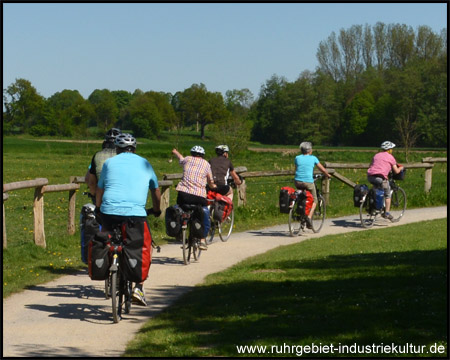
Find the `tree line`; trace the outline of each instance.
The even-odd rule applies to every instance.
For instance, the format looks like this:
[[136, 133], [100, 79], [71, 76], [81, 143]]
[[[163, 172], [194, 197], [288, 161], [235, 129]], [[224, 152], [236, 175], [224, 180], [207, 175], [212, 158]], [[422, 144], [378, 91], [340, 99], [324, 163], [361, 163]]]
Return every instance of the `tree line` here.
[[97, 127], [102, 133], [113, 126], [133, 131], [136, 137], [157, 138], [163, 130], [179, 130], [184, 127], [196, 125], [203, 139], [208, 125], [219, 141], [228, 143], [236, 150], [245, 146], [249, 139], [270, 144], [296, 144], [307, 139], [317, 145], [377, 146], [387, 138], [407, 148], [414, 146], [442, 147], [447, 145], [447, 32], [444, 28], [439, 35], [426, 26], [419, 26], [416, 31], [405, 24], [385, 24], [380, 22], [373, 26], [354, 25], [331, 35], [319, 44], [316, 55], [319, 65], [314, 72], [308, 70], [301, 73], [296, 81], [291, 82], [274, 74], [261, 88], [257, 100], [248, 89], [230, 90], [223, 95], [218, 92], [210, 92], [204, 84], [196, 84], [174, 94], [136, 89], [133, 93], [122, 90], [95, 89], [86, 100], [77, 90], [64, 90], [44, 99], [27, 79], [18, 79], [4, 90], [3, 134], [28, 133], [32, 135], [87, 136], [89, 128]]

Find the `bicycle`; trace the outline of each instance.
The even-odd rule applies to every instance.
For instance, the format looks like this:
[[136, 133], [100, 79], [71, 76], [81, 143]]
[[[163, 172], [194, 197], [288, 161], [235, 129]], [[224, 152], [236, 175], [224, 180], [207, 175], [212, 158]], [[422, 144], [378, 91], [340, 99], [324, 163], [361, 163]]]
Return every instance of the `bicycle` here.
[[229, 214], [223, 221], [216, 220], [214, 215], [215, 211], [215, 204], [219, 201], [215, 199], [210, 199], [208, 198], [210, 213], [211, 228], [206, 239], [207, 244], [212, 244], [215, 234], [217, 228], [218, 230], [219, 236], [222, 242], [226, 242], [230, 237], [233, 229], [234, 223], [234, 206]]
[[202, 251], [199, 246], [201, 238], [197, 236], [194, 236], [193, 226], [200, 225], [194, 222], [194, 213], [199, 209], [199, 205], [184, 204], [180, 206], [183, 211], [181, 218], [182, 230], [181, 235], [182, 247], [183, 261], [185, 265], [190, 264], [191, 256], [194, 258], [194, 261], [198, 261], [200, 257]]
[[[394, 176], [391, 171], [388, 177], [389, 183], [391, 190], [391, 203], [390, 214], [393, 215], [393, 219], [391, 219], [391, 222], [398, 222], [403, 216], [406, 210], [407, 200], [405, 191], [399, 186], [395, 182]], [[363, 195], [361, 200], [360, 211], [360, 219], [361, 223], [364, 228], [371, 228], [375, 222], [377, 217], [380, 215], [384, 217], [386, 211], [385, 206], [385, 198], [383, 195], [383, 204], [381, 209], [375, 209], [373, 205], [369, 200], [369, 193]], [[372, 189], [376, 189], [373, 186]]]
[[[113, 322], [118, 323], [122, 318], [122, 310], [126, 315], [130, 312], [132, 301], [132, 282], [126, 278], [125, 273], [121, 269], [120, 264], [123, 264], [123, 249], [124, 245], [123, 241], [122, 226], [121, 224], [117, 224], [111, 232], [101, 232], [97, 234], [97, 237], [101, 238], [109, 249], [109, 252], [112, 260], [109, 269], [109, 273], [107, 279], [105, 279], [105, 294], [106, 298], [111, 297]], [[156, 245], [152, 238], [152, 248], [154, 248], [160, 253], [160, 247]], [[152, 209], [146, 209], [147, 216], [153, 214]]]
[[[290, 235], [295, 236], [299, 235], [300, 231], [304, 231], [307, 223], [307, 216], [304, 211], [305, 210], [300, 209], [299, 195], [305, 190], [296, 190], [295, 194], [295, 198], [292, 204], [289, 213], [289, 220], [288, 222]], [[323, 226], [326, 214], [326, 206], [325, 201], [317, 185], [317, 180], [322, 179], [324, 175], [322, 174], [315, 174], [313, 177], [316, 190], [317, 198], [317, 204], [312, 217], [312, 229], [314, 233], [318, 233]]]

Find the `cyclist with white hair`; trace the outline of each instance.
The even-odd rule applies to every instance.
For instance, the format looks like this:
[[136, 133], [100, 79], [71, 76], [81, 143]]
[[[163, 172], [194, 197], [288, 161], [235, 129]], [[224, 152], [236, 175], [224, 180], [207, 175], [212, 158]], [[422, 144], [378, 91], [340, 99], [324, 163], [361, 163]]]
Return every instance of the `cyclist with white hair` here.
[[318, 158], [312, 154], [312, 146], [311, 142], [302, 142], [300, 145], [301, 154], [296, 157], [294, 161], [296, 168], [294, 182], [296, 189], [307, 190], [312, 193], [314, 200], [309, 214], [306, 219], [308, 228], [312, 229], [312, 217], [318, 201], [317, 195], [314, 183], [313, 172], [315, 166], [329, 178], [331, 177], [323, 165], [321, 165]]
[[374, 185], [375, 188], [380, 188], [384, 190], [385, 202], [385, 212], [383, 216], [391, 221], [394, 217], [389, 213], [391, 204], [391, 200], [390, 195], [391, 191], [389, 183], [388, 176], [392, 169], [395, 174], [399, 174], [404, 168], [403, 166], [399, 165], [393, 155], [392, 156], [393, 149], [396, 145], [390, 141], [386, 141], [381, 144], [381, 151], [374, 156], [367, 172], [367, 178], [370, 183]]
[[[97, 187], [97, 204], [96, 213], [99, 213], [103, 231], [111, 231], [118, 225], [128, 222], [143, 222], [150, 233], [147, 218], [146, 205], [149, 189], [150, 189], [153, 207], [150, 212], [157, 217], [161, 214], [160, 205], [161, 195], [157, 177], [150, 163], [144, 158], [136, 154], [136, 140], [131, 134], [123, 133], [116, 136], [115, 141], [117, 155], [108, 159], [104, 162]], [[142, 281], [134, 287], [132, 297], [133, 301], [143, 306], [147, 305]]]
[[214, 182], [210, 164], [204, 159], [205, 151], [203, 147], [196, 145], [190, 150], [191, 156], [184, 157], [175, 147], [172, 152], [179, 160], [180, 165], [183, 167], [183, 175], [181, 180], [178, 184], [176, 188], [178, 192], [177, 200], [177, 204], [181, 206], [185, 204], [192, 205], [201, 205], [204, 212], [203, 220], [204, 228], [204, 234], [199, 246], [201, 250], [207, 250], [206, 237], [210, 228], [210, 216], [208, 207], [206, 187], [207, 183], [211, 189], [216, 189], [217, 186]]

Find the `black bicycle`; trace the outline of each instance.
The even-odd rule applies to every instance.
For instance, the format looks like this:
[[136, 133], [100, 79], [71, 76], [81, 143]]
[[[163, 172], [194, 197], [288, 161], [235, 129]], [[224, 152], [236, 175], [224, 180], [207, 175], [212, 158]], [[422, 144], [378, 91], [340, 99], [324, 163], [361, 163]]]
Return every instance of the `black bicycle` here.
[[[132, 282], [126, 278], [124, 271], [121, 270], [121, 265], [124, 261], [123, 252], [124, 245], [123, 240], [122, 228], [121, 224], [117, 224], [111, 232], [98, 233], [97, 236], [102, 238], [109, 249], [111, 260], [108, 277], [105, 281], [105, 297], [111, 297], [112, 307], [113, 322], [118, 323], [122, 318], [122, 313], [127, 314], [130, 312], [132, 301]], [[160, 247], [156, 245], [152, 238], [152, 248], [153, 248], [160, 252]], [[152, 209], [146, 209], [147, 216], [154, 215]]]
[[200, 209], [199, 205], [184, 204], [180, 206], [184, 213], [181, 215], [182, 229], [181, 235], [182, 247], [183, 261], [185, 265], [189, 265], [192, 257], [195, 261], [199, 260], [202, 250], [201, 251], [200, 246], [201, 236], [195, 233], [201, 232], [202, 226], [196, 214]]
[[[303, 204], [299, 201], [299, 197], [304, 195], [301, 193], [305, 190], [297, 190], [295, 194], [296, 194], [295, 199], [291, 205], [291, 208], [289, 212], [289, 231], [291, 236], [295, 236], [299, 235], [300, 231], [304, 231], [307, 224], [307, 216], [304, 211]], [[322, 174], [316, 174], [313, 176], [314, 180], [314, 184], [316, 188], [317, 199], [318, 201], [312, 217], [312, 229], [314, 233], [318, 233], [323, 226], [326, 214], [326, 206], [325, 201], [317, 185], [317, 180], [322, 179], [324, 175]]]
[[[390, 171], [388, 179], [391, 190], [391, 201], [390, 214], [394, 217], [389, 221], [394, 222], [398, 222], [403, 216], [405, 212], [407, 203], [407, 199], [405, 191], [395, 183], [395, 177]], [[385, 200], [383, 196], [383, 204], [381, 209], [376, 209], [374, 205], [370, 200], [369, 193], [367, 193], [361, 198], [360, 213], [360, 219], [361, 223], [364, 228], [371, 228], [379, 216], [384, 217], [386, 212], [385, 205]]]

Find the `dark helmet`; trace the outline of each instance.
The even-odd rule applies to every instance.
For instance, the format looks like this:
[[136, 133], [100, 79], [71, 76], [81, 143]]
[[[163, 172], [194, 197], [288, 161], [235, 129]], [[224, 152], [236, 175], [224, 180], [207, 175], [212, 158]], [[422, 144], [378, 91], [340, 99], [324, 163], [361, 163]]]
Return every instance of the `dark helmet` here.
[[117, 128], [111, 128], [105, 135], [105, 141], [112, 142], [114, 142], [117, 136], [121, 134], [121, 130]]

